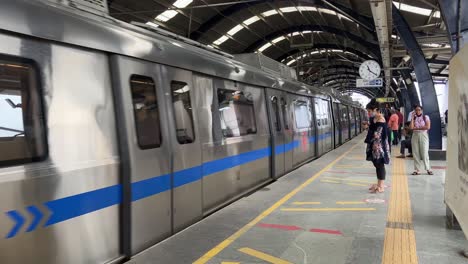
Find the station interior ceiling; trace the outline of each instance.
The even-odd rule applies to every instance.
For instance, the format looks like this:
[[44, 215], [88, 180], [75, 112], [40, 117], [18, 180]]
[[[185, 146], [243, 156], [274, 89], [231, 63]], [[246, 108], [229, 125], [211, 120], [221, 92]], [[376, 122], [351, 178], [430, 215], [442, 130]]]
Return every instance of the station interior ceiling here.
[[[363, 61], [371, 59], [381, 61], [381, 51], [369, 0], [237, 0], [108, 0], [109, 11], [112, 16], [124, 21], [141, 23], [175, 33], [231, 54], [258, 52], [262, 54], [296, 69], [300, 81], [316, 86], [327, 86], [346, 94], [356, 92], [370, 97], [382, 94], [381, 90], [375, 88], [366, 90], [356, 87], [356, 78], [359, 78], [359, 66]], [[449, 37], [437, 0], [397, 0], [392, 3], [398, 8], [410, 27], [424, 54], [435, 83], [447, 83], [449, 72], [449, 61], [452, 55]], [[414, 70], [412, 61], [396, 29], [392, 27], [390, 42], [391, 68]], [[397, 87], [403, 78], [398, 70], [392, 70], [392, 80]], [[412, 72], [413, 81], [417, 81], [416, 76]]]

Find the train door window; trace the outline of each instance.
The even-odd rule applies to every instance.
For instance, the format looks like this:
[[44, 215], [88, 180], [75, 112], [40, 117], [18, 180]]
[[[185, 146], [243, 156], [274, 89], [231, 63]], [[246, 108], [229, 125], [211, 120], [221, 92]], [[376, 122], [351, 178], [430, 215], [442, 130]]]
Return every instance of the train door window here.
[[278, 100], [276, 96], [272, 96], [271, 99], [272, 108], [274, 113], [272, 115], [275, 126], [276, 131], [281, 131], [280, 116], [278, 105]]
[[220, 113], [220, 117], [222, 133], [225, 138], [236, 137], [257, 133], [254, 107], [252, 98], [250, 93], [246, 94], [241, 91], [237, 91], [218, 89], [218, 109]]
[[44, 123], [44, 116], [42, 112], [42, 102], [38, 82], [38, 74], [37, 70], [32, 62], [25, 60], [20, 60], [0, 57], [0, 162], [0, 166], [7, 166], [32, 162], [43, 160], [47, 155], [47, 144]]
[[294, 110], [295, 116], [296, 128], [301, 129], [306, 128], [310, 128], [311, 122], [311, 112], [306, 102], [298, 100], [294, 102]]
[[138, 75], [133, 75], [130, 80], [135, 124], [138, 144], [141, 149], [160, 148], [162, 138], [160, 126], [160, 116], [155, 84], [152, 78]]
[[193, 121], [193, 114], [190, 96], [190, 92], [191, 90], [187, 83], [183, 82], [176, 81], [172, 81], [171, 86], [172, 100], [175, 123], [176, 133], [177, 139], [180, 144], [188, 144], [194, 142], [195, 136]]
[[285, 130], [289, 130], [289, 122], [287, 110], [287, 103], [285, 99], [283, 98], [281, 98], [281, 107]]

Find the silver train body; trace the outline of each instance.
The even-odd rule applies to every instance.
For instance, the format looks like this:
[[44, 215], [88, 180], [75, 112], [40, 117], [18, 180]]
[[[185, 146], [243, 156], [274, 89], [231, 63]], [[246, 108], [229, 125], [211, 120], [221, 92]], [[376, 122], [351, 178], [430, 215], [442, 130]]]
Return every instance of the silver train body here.
[[119, 21], [44, 3], [40, 1], [0, 0], [0, 112], [0, 128], [0, 188], [0, 263], [111, 263], [127, 259], [198, 221], [208, 214], [337, 147], [361, 132], [360, 124], [366, 113], [351, 102], [345, 102], [304, 84], [285, 80], [234, 60]]

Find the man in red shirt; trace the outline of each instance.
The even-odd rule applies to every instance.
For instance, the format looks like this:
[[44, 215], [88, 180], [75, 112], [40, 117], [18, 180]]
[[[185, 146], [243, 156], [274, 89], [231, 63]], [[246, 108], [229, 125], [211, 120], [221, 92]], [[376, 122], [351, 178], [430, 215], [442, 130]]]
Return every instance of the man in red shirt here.
[[396, 115], [397, 113], [398, 117], [398, 140], [401, 141], [401, 132], [404, 120], [404, 118], [400, 110], [401, 109], [397, 109]]

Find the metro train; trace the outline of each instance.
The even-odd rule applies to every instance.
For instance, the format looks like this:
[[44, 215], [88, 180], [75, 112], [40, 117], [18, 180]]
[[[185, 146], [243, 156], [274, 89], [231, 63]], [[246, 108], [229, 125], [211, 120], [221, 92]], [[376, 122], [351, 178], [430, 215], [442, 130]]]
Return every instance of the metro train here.
[[0, 259], [1, 263], [117, 263], [129, 258], [193, 224], [214, 211], [339, 146], [362, 132], [361, 122], [367, 119], [365, 111], [356, 103], [336, 97], [297, 81], [284, 79], [279, 76], [240, 62], [226, 55], [175, 38], [114, 19], [46, 1], [0, 0], [0, 164]]

